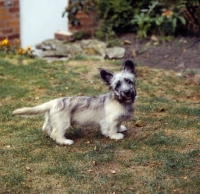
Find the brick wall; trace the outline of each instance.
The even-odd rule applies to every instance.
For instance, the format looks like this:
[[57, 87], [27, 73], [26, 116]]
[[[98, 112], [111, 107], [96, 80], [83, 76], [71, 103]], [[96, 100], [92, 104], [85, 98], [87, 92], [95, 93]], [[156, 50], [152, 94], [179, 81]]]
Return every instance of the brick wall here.
[[97, 24], [96, 14], [95, 12], [91, 12], [88, 14], [84, 13], [86, 12], [80, 11], [78, 12], [76, 17], [80, 20], [81, 25], [79, 26], [71, 26], [73, 25], [69, 24], [69, 31], [75, 32], [78, 31], [84, 31], [84, 32], [92, 35], [97, 27], [98, 22]]
[[2, 40], [6, 38], [10, 40], [17, 39], [21, 38], [20, 37], [20, 28], [19, 9], [19, 0], [0, 0], [0, 40]]

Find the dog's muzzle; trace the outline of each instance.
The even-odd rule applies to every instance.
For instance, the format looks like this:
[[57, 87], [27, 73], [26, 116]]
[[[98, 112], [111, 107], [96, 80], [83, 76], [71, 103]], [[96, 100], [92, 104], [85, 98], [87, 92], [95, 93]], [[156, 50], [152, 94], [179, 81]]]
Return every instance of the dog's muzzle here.
[[136, 94], [132, 89], [128, 89], [130, 90], [121, 91], [120, 93], [122, 97], [123, 97], [125, 101], [130, 102], [134, 101]]

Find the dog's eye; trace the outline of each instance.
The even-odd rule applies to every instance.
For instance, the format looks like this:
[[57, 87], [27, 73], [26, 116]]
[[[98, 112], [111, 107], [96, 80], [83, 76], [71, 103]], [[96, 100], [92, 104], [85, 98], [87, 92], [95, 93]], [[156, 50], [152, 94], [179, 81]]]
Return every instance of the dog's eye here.
[[133, 82], [129, 79], [125, 79], [126, 83], [129, 84], [133, 84]]
[[121, 82], [119, 80], [116, 84], [116, 88], [119, 88], [121, 86]]

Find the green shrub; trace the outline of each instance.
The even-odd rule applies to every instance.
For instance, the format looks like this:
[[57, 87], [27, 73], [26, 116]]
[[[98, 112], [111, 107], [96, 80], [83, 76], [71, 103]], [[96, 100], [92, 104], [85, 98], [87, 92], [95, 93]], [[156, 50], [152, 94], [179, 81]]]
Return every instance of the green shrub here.
[[181, 10], [181, 8], [184, 6], [180, 4], [181, 5], [172, 6], [169, 8], [166, 7], [166, 4], [158, 2], [159, 1], [152, 1], [152, 2], [148, 7], [147, 9], [142, 9], [139, 14], [135, 15], [131, 22], [137, 26], [137, 33], [138, 37], [143, 38], [141, 37], [146, 37], [148, 33], [151, 34], [161, 35], [164, 36], [169, 35], [173, 35], [176, 31], [180, 25], [185, 25], [186, 21], [182, 15]]
[[144, 0], [88, 0], [71, 0], [67, 9], [65, 10], [70, 14], [68, 15], [70, 23], [74, 25], [78, 25], [79, 21], [76, 17], [77, 12], [80, 10], [88, 12], [95, 9], [98, 15], [99, 21], [101, 21], [98, 30], [97, 28], [96, 36], [101, 39], [101, 38], [110, 39], [114, 37], [116, 33], [123, 33], [132, 32], [136, 33], [139, 38], [147, 37], [149, 35], [153, 34], [163, 36], [173, 35], [188, 31], [189, 32], [195, 33], [199, 32], [200, 22], [200, 4], [198, 0], [150, 0], [152, 1]]

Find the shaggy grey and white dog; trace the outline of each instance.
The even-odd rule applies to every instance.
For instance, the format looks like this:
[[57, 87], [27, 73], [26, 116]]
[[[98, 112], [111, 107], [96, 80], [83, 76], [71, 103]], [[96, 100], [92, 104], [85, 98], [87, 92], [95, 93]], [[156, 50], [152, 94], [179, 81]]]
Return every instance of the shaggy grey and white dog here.
[[125, 131], [126, 127], [120, 124], [129, 118], [133, 115], [134, 108], [134, 104], [137, 95], [135, 85], [135, 66], [131, 59], [126, 59], [123, 65], [123, 70], [116, 75], [110, 72], [103, 69], [100, 70], [100, 75], [103, 80], [109, 85], [110, 89], [108, 93], [103, 95], [90, 97], [82, 96], [67, 97], [56, 99], [34, 107], [26, 107], [19, 109], [13, 111], [13, 115], [30, 116], [39, 115], [45, 113], [45, 121], [42, 129], [44, 133], [49, 136], [59, 144], [64, 145], [69, 145], [73, 144], [73, 141], [65, 138], [65, 134], [67, 130], [70, 126], [74, 126], [78, 125], [83, 126], [92, 126], [99, 125], [101, 129], [102, 134], [109, 138], [118, 140], [123, 138], [125, 136], [121, 132]]

